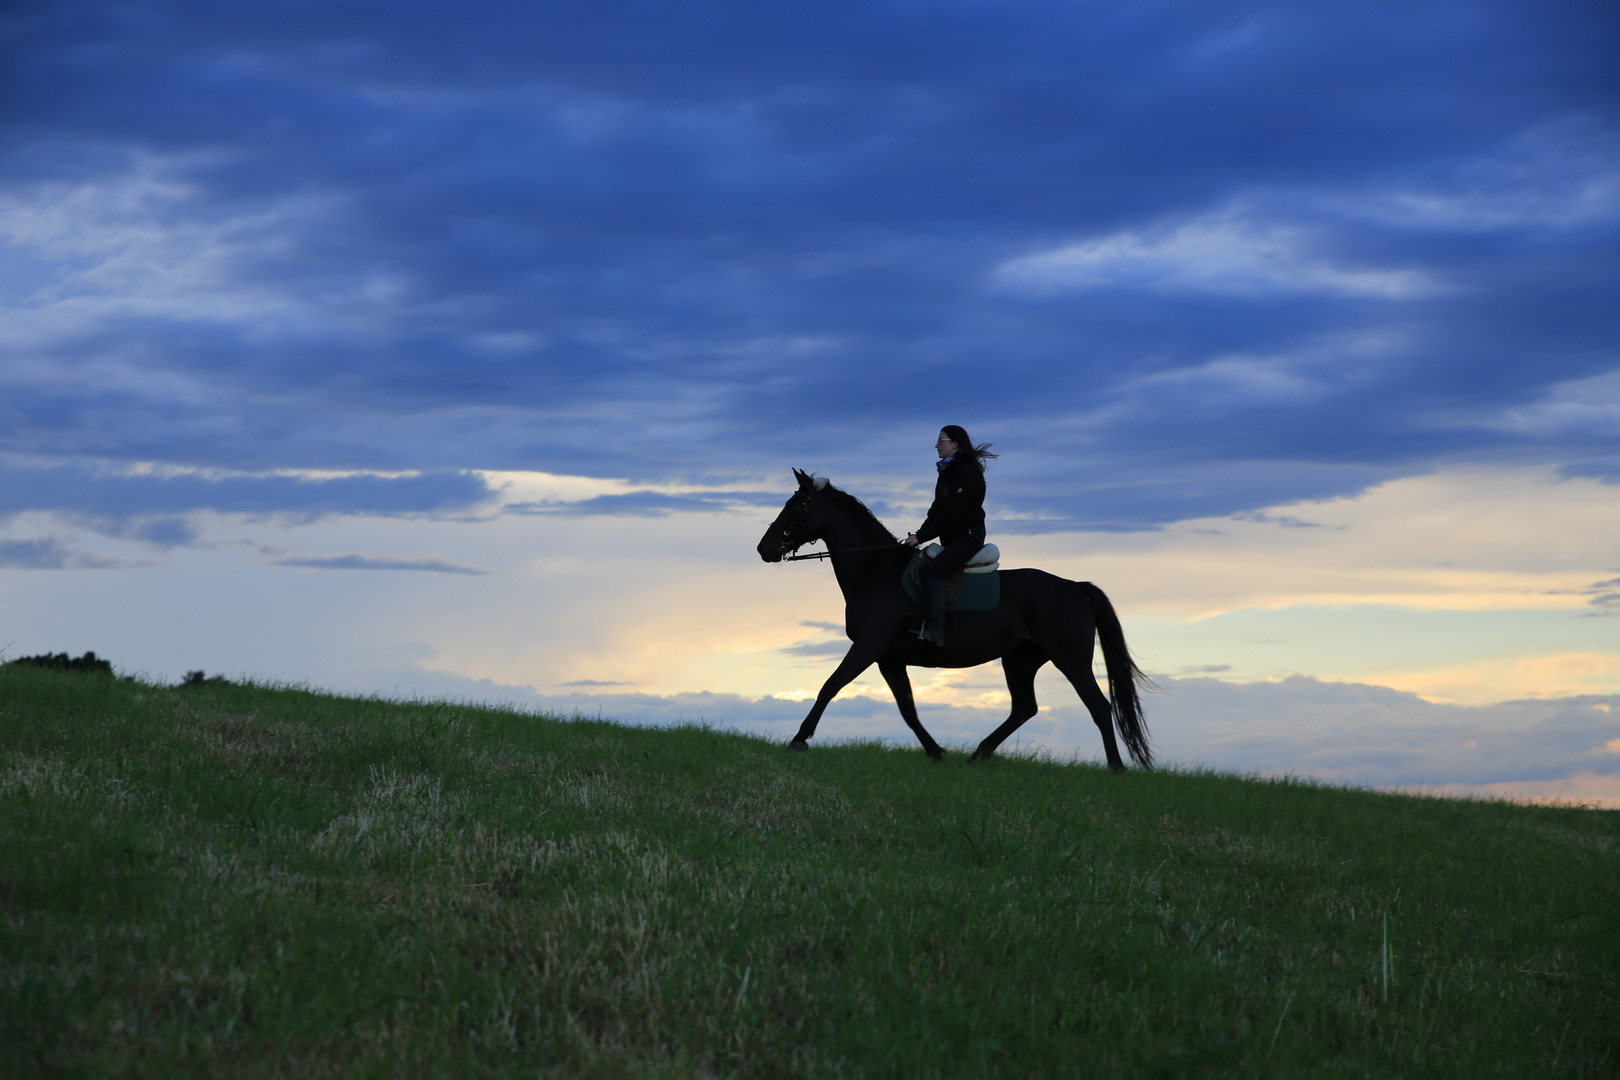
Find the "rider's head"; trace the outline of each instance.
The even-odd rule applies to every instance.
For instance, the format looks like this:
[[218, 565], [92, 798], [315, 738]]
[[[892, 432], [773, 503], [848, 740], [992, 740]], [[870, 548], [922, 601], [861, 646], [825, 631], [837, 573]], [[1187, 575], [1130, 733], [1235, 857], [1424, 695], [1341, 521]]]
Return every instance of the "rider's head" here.
[[[998, 456], [990, 452], [990, 443], [975, 445], [963, 427], [954, 424], [946, 425], [941, 429], [938, 447], [941, 457], [954, 456], [974, 463], [982, 470], [986, 459], [991, 459]], [[954, 444], [954, 450], [946, 444]]]

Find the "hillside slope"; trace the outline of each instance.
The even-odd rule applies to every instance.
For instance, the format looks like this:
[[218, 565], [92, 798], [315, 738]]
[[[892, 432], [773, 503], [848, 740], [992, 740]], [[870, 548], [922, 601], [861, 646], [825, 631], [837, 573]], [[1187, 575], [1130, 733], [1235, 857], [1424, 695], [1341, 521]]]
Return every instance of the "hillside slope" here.
[[1417, 798], [1221, 776], [1131, 772], [1008, 758], [979, 765], [868, 745], [816, 747], [801, 756], [757, 739], [700, 729], [652, 730], [462, 706], [388, 702], [234, 684], [163, 688], [109, 676], [0, 667], [0, 1020], [10, 1075], [797, 1075], [1613, 1076], [1620, 1068], [1620, 813]]

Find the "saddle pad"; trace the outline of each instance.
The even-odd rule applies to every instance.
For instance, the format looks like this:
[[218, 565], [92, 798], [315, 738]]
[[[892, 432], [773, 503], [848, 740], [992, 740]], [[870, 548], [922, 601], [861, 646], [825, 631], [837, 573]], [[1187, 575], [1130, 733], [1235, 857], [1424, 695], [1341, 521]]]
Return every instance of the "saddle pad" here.
[[[949, 601], [947, 605], [947, 611], [995, 611], [1000, 605], [1000, 573], [991, 573], [961, 575], [963, 583], [960, 595]], [[921, 557], [920, 553], [913, 558], [902, 576], [902, 584], [906, 595], [912, 602], [922, 604], [922, 599], [917, 586], [912, 579], [912, 569]]]
[[[967, 574], [986, 574], [996, 572], [999, 568], [999, 549], [994, 543], [986, 543], [964, 566], [961, 572]], [[930, 543], [921, 549], [924, 557], [931, 559], [936, 558], [943, 549], [939, 543]]]

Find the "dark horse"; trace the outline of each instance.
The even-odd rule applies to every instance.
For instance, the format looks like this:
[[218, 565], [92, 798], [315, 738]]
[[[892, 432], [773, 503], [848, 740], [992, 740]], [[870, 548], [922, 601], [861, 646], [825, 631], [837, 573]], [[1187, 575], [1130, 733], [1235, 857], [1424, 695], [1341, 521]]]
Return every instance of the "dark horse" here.
[[[846, 605], [846, 633], [854, 644], [825, 683], [789, 748], [804, 751], [831, 699], [875, 661], [894, 695], [899, 711], [930, 757], [939, 760], [944, 751], [919, 722], [906, 667], [972, 667], [1000, 657], [1013, 705], [1008, 719], [978, 745], [972, 759], [986, 758], [1037, 711], [1033, 679], [1048, 660], [1071, 682], [1101, 733], [1110, 769], [1124, 769], [1114, 731], [1140, 767], [1152, 768], [1152, 756], [1136, 683], [1146, 678], [1130, 657], [1118, 619], [1106, 595], [1090, 582], [1073, 582], [1036, 569], [1001, 570], [1001, 603], [995, 612], [950, 612], [945, 647], [920, 642], [914, 633], [922, 618], [921, 607], [907, 598], [900, 579], [914, 550], [901, 544], [857, 498], [796, 469], [799, 485], [756, 548], [765, 562], [778, 562], [803, 544], [825, 540]], [[1092, 672], [1094, 636], [1101, 641], [1111, 697], [1105, 697]]]

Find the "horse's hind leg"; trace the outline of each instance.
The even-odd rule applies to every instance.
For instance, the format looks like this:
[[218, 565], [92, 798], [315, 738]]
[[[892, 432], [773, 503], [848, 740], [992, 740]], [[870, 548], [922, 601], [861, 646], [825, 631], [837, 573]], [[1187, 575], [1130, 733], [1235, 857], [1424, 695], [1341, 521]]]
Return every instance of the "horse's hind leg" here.
[[942, 760], [944, 754], [943, 750], [921, 724], [916, 708], [909, 678], [905, 664], [894, 661], [880, 661], [878, 667], [894, 696], [898, 708], [906, 723], [917, 736], [929, 757], [936, 761]]
[[1002, 658], [1003, 669], [1012, 702], [1010, 715], [1007, 720], [981, 742], [971, 757], [975, 761], [990, 757], [1005, 740], [1024, 723], [1038, 713], [1038, 707], [1034, 691], [1034, 679], [1039, 669], [1047, 660], [1045, 654], [1028, 642], [1017, 647]]
[[1102, 690], [1090, 668], [1089, 655], [1086, 663], [1082, 664], [1072, 660], [1053, 660], [1054, 664], [1065, 676], [1074, 688], [1091, 715], [1102, 737], [1109, 769], [1121, 772], [1125, 767], [1118, 748], [1114, 728], [1112, 707], [1107, 696]]

